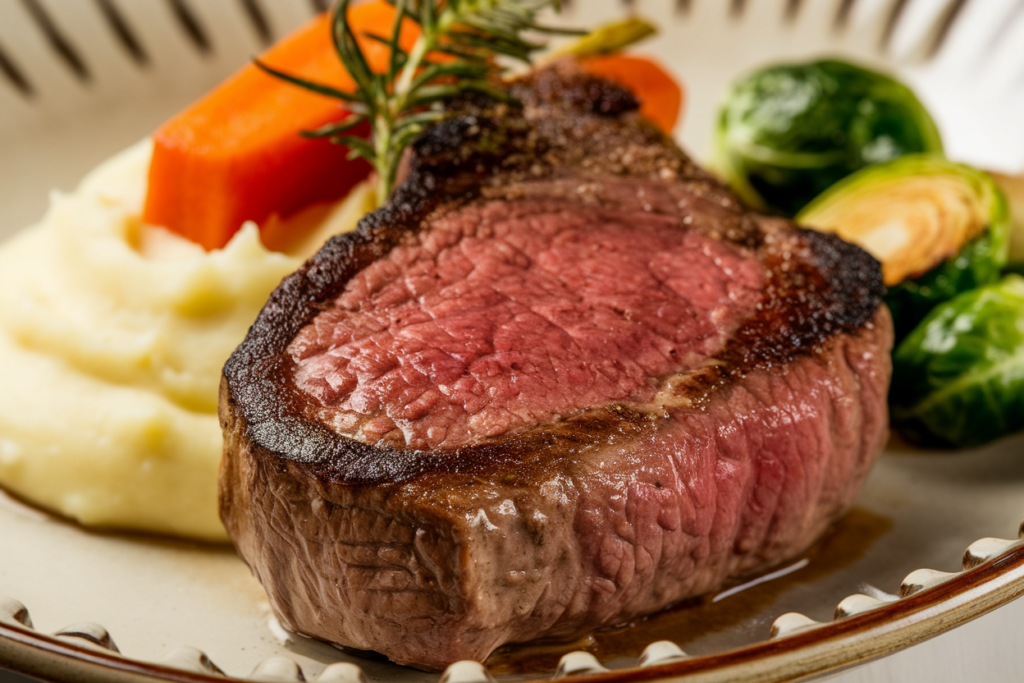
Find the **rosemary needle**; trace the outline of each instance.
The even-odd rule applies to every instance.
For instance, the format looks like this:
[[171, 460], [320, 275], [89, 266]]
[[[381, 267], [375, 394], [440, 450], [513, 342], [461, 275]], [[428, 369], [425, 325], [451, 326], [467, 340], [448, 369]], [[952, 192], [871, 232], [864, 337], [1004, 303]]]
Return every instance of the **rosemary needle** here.
[[[302, 134], [308, 137], [325, 138], [348, 147], [350, 158], [366, 158], [378, 173], [377, 200], [382, 205], [394, 186], [398, 166], [405, 148], [431, 123], [444, 117], [444, 102], [468, 92], [480, 92], [505, 101], [510, 95], [495, 82], [502, 69], [498, 62], [502, 56], [530, 64], [533, 54], [546, 46], [523, 37], [528, 33], [580, 33], [546, 27], [537, 23], [537, 13], [546, 8], [560, 9], [558, 0], [388, 0], [396, 9], [389, 36], [365, 33], [363, 37], [386, 45], [390, 51], [387, 68], [378, 73], [372, 69], [346, 19], [351, 0], [340, 0], [331, 21], [333, 43], [339, 58], [357, 85], [352, 93], [274, 69], [256, 60], [257, 65], [270, 74], [301, 87], [344, 101], [350, 113], [344, 120]], [[410, 21], [419, 26], [420, 34], [407, 53], [400, 46], [401, 29]], [[368, 122], [372, 136], [367, 140], [350, 134], [354, 127]]]

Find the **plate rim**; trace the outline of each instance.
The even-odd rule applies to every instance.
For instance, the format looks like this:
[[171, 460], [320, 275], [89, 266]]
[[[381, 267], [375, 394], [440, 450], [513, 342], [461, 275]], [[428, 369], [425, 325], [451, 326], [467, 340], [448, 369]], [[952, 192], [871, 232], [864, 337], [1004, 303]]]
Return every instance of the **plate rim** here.
[[[670, 661], [613, 670], [582, 671], [574, 678], [591, 683], [638, 683], [685, 678], [688, 683], [723, 683], [739, 680], [755, 680], [764, 683], [807, 680], [849, 669], [921, 643], [984, 615], [1024, 595], [1024, 540], [1009, 541], [987, 538], [970, 545], [963, 557], [964, 570], [915, 590], [907, 588], [909, 578], [904, 580], [900, 596], [892, 601], [878, 601], [867, 609], [845, 616], [838, 611], [832, 622], [817, 622], [795, 612], [777, 618], [768, 639], [739, 648], [701, 656], [673, 656]], [[15, 672], [59, 682], [68, 681], [216, 683], [250, 680], [264, 663], [278, 658], [265, 659], [248, 677], [192, 671], [160, 662], [139, 661], [98, 645], [79, 645], [32, 629], [27, 609], [13, 598], [6, 599], [7, 612], [0, 614], [0, 661]], [[440, 676], [442, 683], [494, 683], [485, 665], [478, 664], [480, 677], [449, 675], [456, 663]], [[297, 663], [295, 680], [326, 680], [321, 672], [316, 678], [306, 679]], [[538, 680], [549, 681], [565, 676], [557, 672]], [[11, 607], [21, 606], [21, 619]]]

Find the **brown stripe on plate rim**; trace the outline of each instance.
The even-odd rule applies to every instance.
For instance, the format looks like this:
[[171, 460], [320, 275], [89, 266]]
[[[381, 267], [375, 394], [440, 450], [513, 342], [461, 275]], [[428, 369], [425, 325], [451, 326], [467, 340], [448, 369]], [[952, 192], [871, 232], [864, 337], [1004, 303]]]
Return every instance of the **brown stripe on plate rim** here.
[[787, 23], [792, 23], [797, 19], [803, 6], [802, 0], [787, 0], [786, 6], [784, 12], [784, 18]]
[[112, 33], [120, 45], [133, 61], [140, 66], [147, 66], [150, 60], [148, 54], [140, 40], [113, 0], [94, 0], [102, 16], [110, 28]]
[[33, 98], [36, 93], [32, 84], [27, 78], [21, 69], [8, 54], [1, 44], [0, 46], [0, 72], [14, 88], [16, 90], [27, 99]]
[[879, 41], [878, 48], [882, 53], [887, 53], [897, 26], [909, 3], [908, 0], [895, 0], [887, 13], [883, 31]]
[[[928, 46], [925, 55], [925, 59], [931, 59], [941, 50], [947, 38], [958, 18], [963, 15], [963, 10], [970, 0], [953, 0], [945, 9], [942, 14], [932, 40]], [[1006, 30], [1009, 25], [1008, 22], [1001, 25], [996, 37], [988, 44], [993, 45], [998, 40], [998, 36]], [[1024, 7], [1024, 3], [1018, 2], [1014, 9], [1014, 13], [1018, 13]]]
[[166, 0], [180, 28], [201, 54], [207, 55], [213, 52], [213, 46], [204, 28], [190, 7], [185, 0]]
[[842, 32], [846, 28], [856, 0], [841, 0], [840, 6], [837, 10], [834, 18], [832, 27], [834, 32]]
[[274, 40], [274, 35], [268, 19], [263, 8], [258, 0], [239, 0], [240, 3], [252, 27], [261, 43], [265, 46], [270, 45]]
[[60, 30], [46, 9], [39, 0], [21, 0], [22, 4], [41, 32], [49, 45], [57, 56], [80, 81], [89, 82], [92, 76], [86, 63], [72, 43]]

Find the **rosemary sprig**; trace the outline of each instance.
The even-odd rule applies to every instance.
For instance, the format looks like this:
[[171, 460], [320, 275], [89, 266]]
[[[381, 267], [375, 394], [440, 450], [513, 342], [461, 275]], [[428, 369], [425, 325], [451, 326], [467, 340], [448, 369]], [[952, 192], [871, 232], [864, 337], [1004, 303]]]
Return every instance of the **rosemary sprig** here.
[[[525, 39], [524, 33], [580, 33], [546, 27], [537, 23], [538, 12], [549, 7], [559, 10], [559, 0], [387, 0], [397, 9], [390, 35], [364, 33], [364, 38], [386, 45], [391, 50], [387, 67], [381, 74], [372, 70], [346, 18], [351, 0], [340, 0], [333, 13], [332, 36], [336, 52], [356, 84], [355, 92], [350, 93], [274, 69], [256, 60], [256, 64], [268, 73], [296, 85], [343, 101], [350, 113], [346, 119], [303, 134], [308, 137], [325, 138], [349, 148], [349, 158], [366, 158], [378, 173], [378, 203], [383, 203], [392, 190], [403, 151], [429, 124], [444, 117], [443, 103], [461, 94], [475, 91], [506, 101], [510, 95], [494, 82], [502, 70], [495, 58], [508, 57], [528, 64], [543, 44]], [[401, 49], [399, 40], [403, 24], [410, 21], [418, 25], [421, 33], [408, 52]], [[371, 128], [370, 141], [350, 134], [352, 129], [368, 121]]]

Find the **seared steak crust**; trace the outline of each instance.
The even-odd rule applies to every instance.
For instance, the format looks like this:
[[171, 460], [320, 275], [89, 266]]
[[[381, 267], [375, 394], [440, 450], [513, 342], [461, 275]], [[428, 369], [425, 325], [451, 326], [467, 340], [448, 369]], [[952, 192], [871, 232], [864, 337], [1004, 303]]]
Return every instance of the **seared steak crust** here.
[[[718, 587], [726, 578], [767, 568], [805, 549], [849, 504], [885, 437], [890, 330], [879, 266], [867, 253], [838, 239], [745, 211], [733, 196], [633, 111], [637, 105], [628, 92], [562, 64], [536, 73], [513, 86], [524, 108], [478, 103], [432, 129], [416, 143], [407, 176], [387, 205], [363, 220], [357, 232], [335, 238], [275, 291], [245, 340], [225, 366], [220, 409], [226, 440], [221, 479], [221, 515], [240, 553], [263, 583], [285, 627], [359, 649], [378, 650], [398, 662], [435, 669], [466, 657], [482, 659], [500, 644], [544, 636], [573, 636], [599, 625], [623, 621]], [[399, 248], [415, 249], [430, 225], [502, 205], [552, 207], [597, 215], [666, 217], [758, 265], [764, 275], [759, 299], [707, 357], [651, 378], [653, 398], [609, 402], [430, 450], [383, 438], [373, 443], [331, 424], [324, 406], [297, 379], [300, 356], [291, 345], [316, 320], [330, 312], [358, 275]]]

